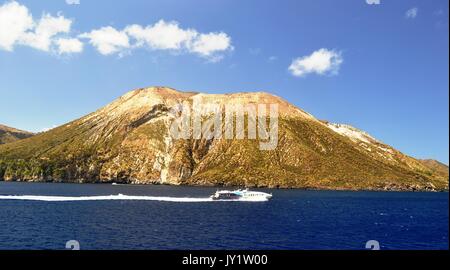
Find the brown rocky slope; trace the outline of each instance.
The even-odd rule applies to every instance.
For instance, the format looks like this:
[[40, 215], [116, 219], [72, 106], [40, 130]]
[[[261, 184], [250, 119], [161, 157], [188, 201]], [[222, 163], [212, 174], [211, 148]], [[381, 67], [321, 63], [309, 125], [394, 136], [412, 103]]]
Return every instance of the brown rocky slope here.
[[28, 138], [34, 135], [33, 133], [13, 128], [3, 125], [0, 124], [0, 144], [10, 143], [19, 140], [26, 138]]

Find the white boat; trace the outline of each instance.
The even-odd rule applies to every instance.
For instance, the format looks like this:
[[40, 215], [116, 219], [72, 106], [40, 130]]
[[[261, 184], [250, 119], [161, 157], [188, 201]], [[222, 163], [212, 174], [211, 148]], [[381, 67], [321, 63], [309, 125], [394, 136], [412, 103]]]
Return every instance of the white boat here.
[[227, 190], [217, 191], [213, 196], [212, 194], [211, 199], [216, 200], [233, 200], [254, 201], [266, 201], [272, 198], [272, 194], [262, 192], [250, 191], [247, 189], [243, 190], [239, 189], [240, 190], [228, 191]]

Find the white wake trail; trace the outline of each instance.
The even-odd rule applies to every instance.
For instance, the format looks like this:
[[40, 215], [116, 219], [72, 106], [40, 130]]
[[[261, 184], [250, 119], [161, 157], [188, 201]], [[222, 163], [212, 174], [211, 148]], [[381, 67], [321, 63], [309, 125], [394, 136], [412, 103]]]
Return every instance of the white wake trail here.
[[120, 200], [124, 200], [132, 201], [130, 200], [145, 201], [156, 201], [179, 202], [209, 202], [214, 201], [210, 198], [199, 198], [167, 197], [145, 196], [131, 196], [119, 194], [120, 195], [94, 196], [83, 196], [79, 197], [59, 196], [35, 196], [31, 195], [13, 196], [0, 196], [0, 200], [21, 200], [34, 201], [57, 202], [65, 202], [88, 201], [99, 201]]
[[[176, 202], [192, 203], [209, 202], [217, 202], [222, 200], [214, 200], [210, 198], [200, 198], [178, 197], [169, 197], [147, 196], [132, 196], [120, 194], [118, 195], [96, 196], [83, 196], [79, 197], [59, 196], [36, 196], [32, 195], [8, 196], [0, 196], [0, 200], [12, 200], [33, 201], [56, 202], [66, 202], [89, 201], [108, 201], [112, 200], [131, 201], [153, 201]], [[256, 202], [261, 200], [236, 200], [239, 201], [252, 201]]]

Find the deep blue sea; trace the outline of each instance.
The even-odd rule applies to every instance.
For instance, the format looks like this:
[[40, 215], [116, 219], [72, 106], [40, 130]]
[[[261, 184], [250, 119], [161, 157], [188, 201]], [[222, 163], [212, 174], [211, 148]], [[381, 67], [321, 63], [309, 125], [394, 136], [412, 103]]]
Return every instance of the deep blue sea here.
[[[51, 202], [0, 199], [0, 249], [64, 249], [67, 240], [78, 240], [82, 249], [108, 250], [113, 249], [139, 250], [144, 249], [158, 250], [241, 249], [247, 250], [290, 249], [298, 250], [309, 249], [319, 250], [328, 249], [364, 249], [367, 240], [377, 240], [383, 249], [449, 249], [449, 193], [360, 192], [283, 190], [262, 190], [273, 194], [273, 200], [266, 202], [179, 202], [157, 201], [123, 201], [119, 200], [101, 201]], [[160, 186], [102, 185], [16, 183], [0, 182], [0, 195], [75, 196], [123, 195], [206, 198], [215, 192], [216, 188]]]

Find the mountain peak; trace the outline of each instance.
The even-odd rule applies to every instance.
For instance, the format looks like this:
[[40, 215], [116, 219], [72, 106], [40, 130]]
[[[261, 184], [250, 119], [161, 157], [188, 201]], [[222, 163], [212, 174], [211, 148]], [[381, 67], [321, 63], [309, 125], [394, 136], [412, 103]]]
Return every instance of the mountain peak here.
[[142, 107], [154, 106], [158, 104], [162, 104], [170, 106], [187, 101], [191, 102], [195, 99], [200, 100], [202, 104], [208, 104], [208, 103], [224, 105], [231, 104], [252, 105], [265, 104], [263, 105], [276, 104], [279, 106], [279, 113], [284, 116], [298, 116], [306, 118], [315, 119], [312, 115], [296, 107], [280, 97], [264, 91], [254, 92], [243, 92], [220, 94], [215, 94], [203, 93], [192, 91], [180, 91], [173, 88], [160, 86], [152, 86], [154, 87], [140, 88], [127, 93], [114, 102], [107, 106], [109, 108], [116, 108], [121, 105], [125, 110], [130, 110]]
[[17, 129], [0, 124], [0, 144], [8, 143], [27, 138], [33, 136], [34, 134], [30, 132]]
[[433, 173], [440, 174], [445, 176], [448, 175], [449, 171], [449, 166], [436, 160], [432, 159], [421, 159], [423, 160], [419, 160], [423, 165], [430, 169]]
[[0, 130], [4, 131], [13, 132], [28, 134], [32, 135], [34, 133], [18, 129], [4, 125], [0, 124]]
[[188, 98], [198, 93], [190, 92], [184, 92], [176, 90], [172, 88], [166, 87], [160, 87], [156, 86], [154, 87], [140, 88], [129, 92], [120, 97], [118, 101], [124, 102], [125, 101], [131, 101], [135, 102], [139, 99], [145, 101], [145, 100], [149, 101], [154, 100], [150, 103], [161, 103], [167, 101], [180, 101]]
[[128, 94], [135, 95], [148, 95], [157, 96], [155, 97], [170, 99], [185, 98], [192, 95], [196, 94], [198, 93], [192, 92], [185, 92], [179, 91], [173, 88], [162, 86], [153, 86], [151, 87], [141, 88], [128, 92], [125, 96], [130, 95]]

